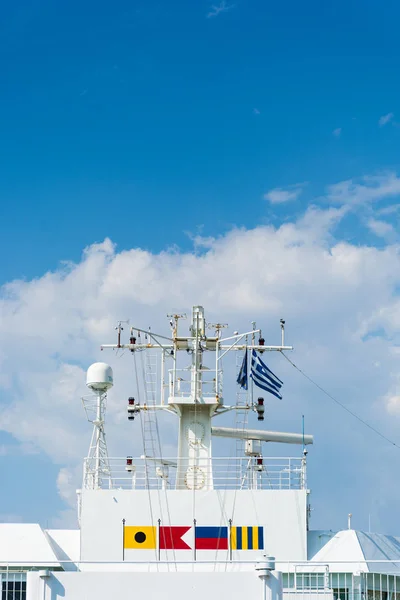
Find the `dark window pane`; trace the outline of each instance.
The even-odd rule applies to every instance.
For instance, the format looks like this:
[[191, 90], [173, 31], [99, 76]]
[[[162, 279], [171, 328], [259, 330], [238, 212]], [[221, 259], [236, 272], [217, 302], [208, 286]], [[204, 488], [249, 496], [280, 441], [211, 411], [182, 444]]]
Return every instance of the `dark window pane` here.
[[1, 596], [2, 600], [26, 600], [26, 582], [16, 581], [7, 581], [2, 580], [2, 594]]

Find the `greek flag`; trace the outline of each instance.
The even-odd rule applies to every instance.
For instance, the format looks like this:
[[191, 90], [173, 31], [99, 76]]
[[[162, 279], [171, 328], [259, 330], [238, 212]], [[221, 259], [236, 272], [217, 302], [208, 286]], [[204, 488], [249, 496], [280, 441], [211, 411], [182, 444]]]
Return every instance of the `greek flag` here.
[[279, 398], [282, 399], [280, 392], [283, 383], [265, 364], [257, 354], [255, 350], [252, 351], [251, 368], [251, 373], [250, 375], [255, 385]]
[[248, 389], [248, 358], [247, 349], [246, 349], [241, 367], [237, 378], [237, 382], [240, 386], [246, 390]]

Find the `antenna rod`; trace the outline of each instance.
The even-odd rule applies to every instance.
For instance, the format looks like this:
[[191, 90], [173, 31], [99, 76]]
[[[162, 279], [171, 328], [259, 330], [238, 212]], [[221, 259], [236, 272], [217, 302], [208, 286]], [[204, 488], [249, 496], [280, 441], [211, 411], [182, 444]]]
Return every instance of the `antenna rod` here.
[[252, 345], [255, 346], [255, 341], [256, 325], [256, 321], [253, 321], [251, 322], [252, 326]]
[[123, 321], [119, 321], [116, 328], [115, 328], [117, 331], [117, 348], [121, 348], [121, 331], [123, 331], [122, 322]]
[[281, 344], [283, 348], [284, 346], [285, 328], [285, 321], [284, 319], [280, 319], [281, 333]]

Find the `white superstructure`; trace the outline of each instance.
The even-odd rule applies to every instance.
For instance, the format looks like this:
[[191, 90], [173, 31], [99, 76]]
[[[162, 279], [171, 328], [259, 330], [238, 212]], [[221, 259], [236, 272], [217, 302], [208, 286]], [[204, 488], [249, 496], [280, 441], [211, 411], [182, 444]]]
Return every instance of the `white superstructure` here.
[[[314, 443], [311, 435], [263, 430], [265, 392], [280, 394], [279, 380], [264, 364], [268, 353], [292, 349], [284, 344], [284, 320], [280, 345], [268, 346], [254, 325], [250, 331], [223, 336], [224, 324], [207, 324], [203, 306], [194, 306], [188, 334], [183, 331], [182, 315], [170, 315], [171, 336], [162, 335], [132, 327], [128, 343], [123, 342], [119, 324], [117, 343], [102, 347], [124, 349], [133, 354], [149, 353], [144, 382], [128, 400], [127, 415], [134, 428], [140, 421], [143, 438], [142, 456], [108, 457], [105, 429], [106, 397], [113, 384], [112, 366], [97, 362], [87, 370], [87, 384], [91, 395], [82, 400], [93, 431], [78, 502], [80, 530], [72, 531], [43, 530], [37, 525], [0, 525], [0, 565], [2, 569], [3, 599], [19, 600], [44, 598], [99, 599], [116, 597], [213, 598], [221, 594], [234, 598], [265, 598], [275, 600], [294, 595], [352, 600], [359, 596], [369, 600], [397, 600], [400, 593], [400, 539], [352, 531], [336, 532], [309, 531], [309, 491], [307, 481], [307, 445]], [[160, 441], [157, 415], [166, 410], [178, 419], [177, 455], [164, 457]], [[240, 357], [231, 362], [241, 367], [238, 379], [242, 386], [240, 404], [224, 398], [224, 365], [232, 355]], [[218, 415], [237, 410], [243, 415], [254, 410], [261, 425], [256, 429], [245, 426], [230, 428], [218, 425]], [[213, 437], [242, 439], [243, 456], [213, 456]], [[261, 450], [265, 442], [298, 445], [297, 456], [267, 458]]]

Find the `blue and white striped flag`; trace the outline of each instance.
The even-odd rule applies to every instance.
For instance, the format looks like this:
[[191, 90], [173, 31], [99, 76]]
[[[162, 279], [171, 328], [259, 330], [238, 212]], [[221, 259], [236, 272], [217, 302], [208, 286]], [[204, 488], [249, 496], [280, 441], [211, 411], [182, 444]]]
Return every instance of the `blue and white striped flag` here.
[[248, 389], [248, 358], [247, 347], [244, 355], [242, 364], [237, 378], [237, 382], [240, 386], [246, 390]]
[[250, 375], [255, 385], [281, 399], [282, 397], [280, 390], [283, 384], [283, 383], [265, 364], [257, 354], [255, 350], [252, 351], [251, 368], [251, 373]]

